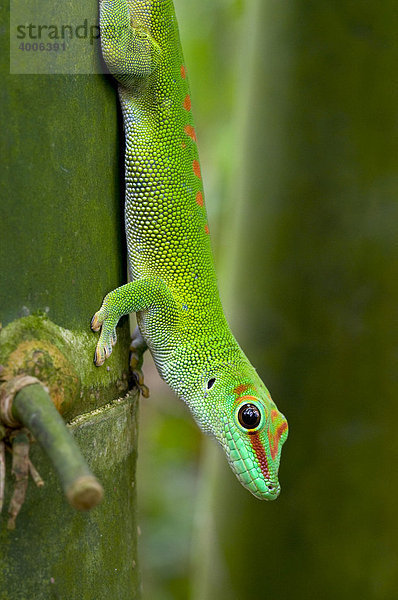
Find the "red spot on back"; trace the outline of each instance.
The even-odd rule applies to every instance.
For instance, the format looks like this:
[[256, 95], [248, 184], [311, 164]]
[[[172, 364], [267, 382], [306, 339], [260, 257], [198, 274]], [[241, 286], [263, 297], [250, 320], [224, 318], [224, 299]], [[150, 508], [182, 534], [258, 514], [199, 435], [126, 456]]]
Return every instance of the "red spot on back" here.
[[190, 125], [186, 125], [184, 128], [184, 132], [193, 140], [196, 141], [196, 133], [194, 127]]
[[193, 169], [194, 173], [197, 177], [201, 179], [201, 172], [200, 168], [199, 161], [195, 159], [194, 161], [193, 159]]
[[184, 142], [182, 142], [181, 146], [182, 144], [182, 148], [186, 148], [186, 143]]
[[208, 234], [209, 234], [209, 228], [207, 224], [206, 224], [204, 228], [205, 229], [205, 233]]
[[181, 65], [180, 69], [181, 75], [181, 76], [184, 80], [186, 77], [186, 70], [184, 66], [185, 65]]
[[191, 100], [189, 95], [187, 94], [183, 102], [183, 106], [185, 110], [190, 111], [191, 109]]
[[245, 392], [249, 389], [250, 386], [246, 384], [239, 384], [233, 391], [236, 396], [237, 396]]
[[250, 440], [260, 467], [261, 471], [266, 479], [270, 478], [269, 477], [268, 463], [266, 454], [258, 433], [254, 433], [250, 435]]
[[270, 447], [271, 456], [274, 461], [276, 455], [277, 455], [280, 438], [288, 426], [286, 421], [285, 421], [278, 427], [277, 428], [275, 434], [271, 434], [269, 430], [268, 431], [268, 436]]
[[199, 206], [203, 206], [204, 202], [203, 200], [203, 196], [201, 191], [198, 191], [196, 195], [196, 202], [198, 205]]

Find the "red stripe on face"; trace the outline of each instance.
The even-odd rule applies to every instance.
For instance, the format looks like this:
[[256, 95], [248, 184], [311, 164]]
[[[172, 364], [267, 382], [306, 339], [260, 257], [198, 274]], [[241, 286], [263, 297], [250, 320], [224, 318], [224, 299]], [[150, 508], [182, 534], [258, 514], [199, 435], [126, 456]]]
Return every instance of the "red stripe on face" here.
[[279, 442], [282, 435], [287, 428], [288, 426], [286, 421], [284, 421], [276, 430], [275, 434], [272, 435], [268, 429], [268, 436], [270, 447], [271, 456], [274, 461], [276, 455], [278, 451]]
[[[247, 396], [242, 396], [238, 399], [240, 403], [241, 402], [245, 402], [258, 401], [258, 398], [254, 396], [250, 395], [245, 395]], [[250, 387], [249, 385], [248, 387]]]
[[246, 384], [239, 384], [233, 391], [233, 393], [237, 396], [245, 392], [249, 389], [250, 386]]
[[256, 455], [261, 471], [266, 479], [269, 479], [269, 474], [267, 457], [262, 443], [258, 433], [250, 434], [250, 438], [251, 443]]

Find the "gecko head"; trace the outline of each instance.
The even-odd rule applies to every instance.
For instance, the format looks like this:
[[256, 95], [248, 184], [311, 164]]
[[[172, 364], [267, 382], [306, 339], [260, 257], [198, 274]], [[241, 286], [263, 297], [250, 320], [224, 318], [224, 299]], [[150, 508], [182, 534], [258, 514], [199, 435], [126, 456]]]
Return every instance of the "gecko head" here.
[[222, 444], [226, 452], [229, 463], [240, 482], [257, 498], [267, 500], [273, 500], [277, 498], [280, 492], [280, 485], [278, 479], [278, 474], [282, 445], [288, 436], [288, 427], [286, 419], [278, 410], [270, 397], [262, 397], [259, 393], [240, 395], [231, 407], [229, 413], [224, 416], [224, 430], [222, 434]]
[[214, 435], [225, 451], [231, 468], [243, 486], [259, 499], [270, 500], [276, 499], [280, 492], [278, 473], [282, 446], [288, 436], [288, 427], [286, 419], [278, 410], [267, 389], [255, 373], [250, 377], [245, 377], [229, 365], [216, 370], [206, 377], [202, 388], [205, 396], [204, 403], [205, 410], [201, 410], [199, 415], [195, 415], [201, 423], [205, 430]]

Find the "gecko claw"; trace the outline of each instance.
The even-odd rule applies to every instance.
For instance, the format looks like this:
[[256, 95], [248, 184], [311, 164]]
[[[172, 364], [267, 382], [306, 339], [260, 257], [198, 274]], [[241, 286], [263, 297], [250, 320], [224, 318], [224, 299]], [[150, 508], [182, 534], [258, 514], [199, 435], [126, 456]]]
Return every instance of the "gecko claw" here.
[[103, 341], [100, 340], [98, 343], [95, 351], [95, 355], [94, 362], [96, 366], [102, 366], [107, 358], [111, 355], [112, 351], [112, 345], [111, 341], [110, 341], [104, 345]]
[[149, 389], [145, 384], [141, 384], [143, 385], [139, 386], [141, 393], [144, 398], [149, 398], [150, 394]]
[[100, 348], [98, 348], [98, 344], [95, 351], [94, 362], [94, 364], [97, 366], [102, 366], [104, 363], [106, 358], [105, 353], [102, 352]]
[[99, 319], [99, 312], [95, 313], [91, 321], [91, 329], [95, 332], [96, 332], [100, 331], [103, 321]]
[[144, 381], [144, 376], [141, 370], [140, 370], [133, 371], [139, 385], [143, 385]]
[[148, 398], [150, 394], [149, 389], [144, 383], [144, 378], [142, 372], [143, 371], [133, 371], [132, 373], [135, 383], [139, 390], [141, 394], [144, 398]]
[[106, 359], [111, 355], [113, 346], [115, 346], [117, 339], [116, 326], [119, 320], [114, 311], [109, 308], [109, 304], [108, 295], [105, 299], [99, 311], [95, 313], [91, 321], [91, 329], [95, 332], [101, 331], [95, 352], [94, 363], [97, 367], [103, 365]]

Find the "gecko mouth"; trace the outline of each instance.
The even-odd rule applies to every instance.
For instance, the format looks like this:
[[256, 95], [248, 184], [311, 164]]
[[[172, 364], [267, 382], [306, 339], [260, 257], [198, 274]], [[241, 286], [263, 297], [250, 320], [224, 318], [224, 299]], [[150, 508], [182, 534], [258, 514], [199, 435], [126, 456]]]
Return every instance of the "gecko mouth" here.
[[253, 455], [248, 451], [244, 442], [238, 432], [232, 431], [227, 420], [224, 421], [225, 429], [224, 427], [225, 434], [223, 444], [226, 450], [228, 461], [233, 471], [242, 485], [252, 493], [256, 497], [263, 500], [274, 500], [280, 495], [280, 485], [276, 476], [271, 473], [267, 465], [265, 473], [264, 459], [265, 455], [264, 450], [260, 460], [256, 452], [256, 459], [253, 461]]

